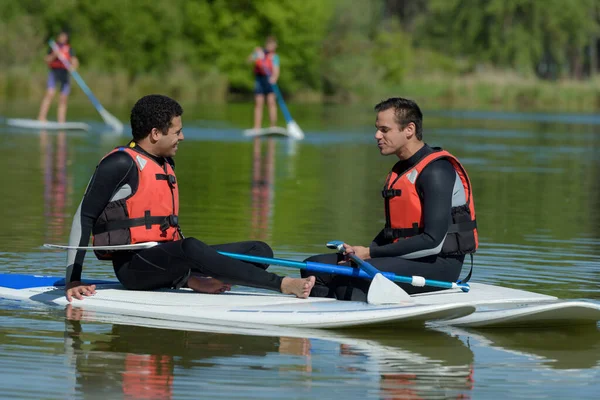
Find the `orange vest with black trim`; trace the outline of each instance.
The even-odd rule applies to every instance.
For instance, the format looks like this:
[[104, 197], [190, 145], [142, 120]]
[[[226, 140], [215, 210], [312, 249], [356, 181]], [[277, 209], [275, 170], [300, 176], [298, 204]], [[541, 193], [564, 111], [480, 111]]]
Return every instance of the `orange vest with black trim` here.
[[401, 239], [417, 235], [423, 232], [424, 226], [423, 222], [422, 203], [416, 188], [416, 182], [421, 172], [432, 162], [441, 158], [447, 159], [453, 166], [461, 181], [465, 194], [466, 204], [452, 207], [451, 212], [452, 220], [440, 254], [453, 255], [460, 255], [474, 253], [478, 247], [478, 236], [471, 184], [466, 171], [456, 157], [444, 150], [435, 147], [434, 152], [421, 159], [415, 166], [400, 174], [393, 171], [389, 173], [382, 192], [385, 202], [386, 225], [384, 229], [384, 237], [395, 242]]
[[[180, 239], [178, 219], [179, 207], [179, 197], [176, 177], [172, 167], [165, 159], [164, 166], [159, 165], [154, 159], [137, 150], [132, 142], [133, 147], [120, 147], [113, 150], [110, 154], [116, 151], [123, 151], [132, 157], [137, 168], [139, 176], [137, 191], [128, 197], [110, 202], [105, 208], [93, 228], [93, 246], [122, 245], [154, 241], [161, 242], [171, 241]], [[112, 259], [110, 252], [94, 251], [99, 259]]]
[[[71, 62], [71, 49], [70, 45], [66, 44], [62, 44], [64, 45], [58, 45], [58, 49], [61, 54], [67, 61]], [[49, 67], [53, 69], [67, 69], [67, 68], [59, 58], [55, 58], [55, 59], [48, 63]]]
[[255, 75], [264, 76], [270, 76], [273, 71], [273, 60], [275, 53], [273, 52], [265, 52], [264, 58], [259, 58], [255, 60], [254, 71]]

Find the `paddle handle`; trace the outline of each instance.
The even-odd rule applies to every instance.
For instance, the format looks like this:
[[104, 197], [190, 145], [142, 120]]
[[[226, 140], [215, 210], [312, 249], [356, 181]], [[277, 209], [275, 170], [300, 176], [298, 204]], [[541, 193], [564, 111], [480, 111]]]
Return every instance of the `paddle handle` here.
[[293, 121], [293, 119], [289, 111], [277, 84], [271, 84], [272, 89], [276, 96], [279, 105], [286, 121], [286, 123], [289, 123]]

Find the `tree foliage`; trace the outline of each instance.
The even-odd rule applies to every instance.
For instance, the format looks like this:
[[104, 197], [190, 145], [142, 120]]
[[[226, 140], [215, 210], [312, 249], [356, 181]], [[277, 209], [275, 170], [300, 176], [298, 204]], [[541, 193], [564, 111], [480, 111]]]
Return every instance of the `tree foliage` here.
[[343, 0], [8, 0], [0, 2], [0, 53], [0, 67], [43, 69], [42, 57], [47, 50], [46, 40], [65, 27], [72, 32], [72, 41], [84, 68], [126, 75], [130, 81], [151, 76], [158, 80], [169, 80], [173, 74], [205, 80], [222, 79], [232, 92], [249, 92], [253, 85], [251, 68], [246, 61], [247, 55], [269, 35], [277, 36], [282, 67], [281, 87], [288, 92], [307, 89], [346, 99], [376, 91], [383, 86], [398, 85], [408, 76], [420, 74], [427, 59], [427, 70], [438, 69], [450, 75], [458, 73], [460, 63], [468, 62], [472, 68], [481, 65], [513, 70], [525, 75], [537, 73], [541, 77], [573, 76], [580, 77], [597, 71], [598, 0], [373, 0], [365, 1]]

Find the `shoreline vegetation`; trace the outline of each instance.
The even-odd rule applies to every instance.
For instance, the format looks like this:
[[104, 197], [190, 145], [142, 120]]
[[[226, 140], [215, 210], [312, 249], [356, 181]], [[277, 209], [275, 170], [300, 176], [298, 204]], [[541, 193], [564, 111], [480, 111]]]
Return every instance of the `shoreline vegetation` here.
[[[373, 103], [390, 96], [410, 97], [425, 105], [427, 109], [594, 113], [600, 110], [600, 79], [598, 72], [600, 61], [600, 0], [582, 0], [575, 2], [520, 0], [324, 0], [200, 1], [196, 0], [104, 1], [21, 0], [17, 2], [0, 2], [0, 54], [0, 103], [16, 102], [39, 103], [44, 95], [47, 73], [43, 59], [48, 50], [47, 39], [66, 28], [71, 34], [71, 43], [80, 61], [80, 73], [100, 101], [108, 107], [129, 104], [145, 94], [160, 92], [187, 103], [203, 104], [251, 101], [254, 82], [247, 55], [269, 35], [277, 37], [282, 69], [279, 85], [287, 99], [294, 104], [359, 104]], [[71, 101], [78, 102], [85, 97], [74, 81]]]
[[[391, 96], [401, 96], [410, 98], [427, 105], [428, 109], [496, 111], [557, 112], [594, 113], [600, 110], [600, 80], [582, 81], [567, 79], [555, 83], [533, 78], [524, 78], [514, 75], [498, 73], [485, 73], [455, 77], [439, 75], [421, 76], [406, 79], [405, 83], [345, 99], [306, 89], [284, 94], [289, 102], [299, 105], [306, 104], [337, 104], [372, 103]], [[143, 75], [130, 82], [124, 74], [97, 73], [79, 70], [101, 104], [119, 107], [129, 105], [145, 94], [159, 92], [176, 98], [182, 102], [197, 104], [224, 104], [229, 102], [252, 101], [252, 93], [229, 92], [226, 78], [215, 73], [193, 78], [186, 73], [175, 74], [166, 79], [158, 75]], [[15, 101], [32, 104], [40, 102], [45, 92], [47, 72], [32, 72], [22, 69], [13, 71], [0, 71], [0, 99], [6, 103]], [[88, 101], [86, 97], [73, 80], [70, 102]]]

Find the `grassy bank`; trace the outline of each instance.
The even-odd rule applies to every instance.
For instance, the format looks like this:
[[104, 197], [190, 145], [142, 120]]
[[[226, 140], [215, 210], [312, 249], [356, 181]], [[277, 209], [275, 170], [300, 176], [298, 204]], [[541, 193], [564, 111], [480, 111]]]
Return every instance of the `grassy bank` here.
[[[389, 96], [398, 95], [415, 99], [430, 109], [457, 109], [509, 111], [572, 112], [593, 113], [600, 110], [600, 80], [576, 81], [570, 80], [551, 82], [499, 73], [486, 73], [454, 77], [439, 75], [415, 76], [405, 79], [403, 84], [395, 87], [374, 86], [372, 92], [353, 97], [355, 102], [372, 103]], [[140, 97], [149, 93], [164, 93], [186, 103], [223, 103], [234, 100], [251, 100], [252, 93], [229, 93], [227, 79], [216, 71], [210, 71], [200, 75], [193, 74], [184, 67], [164, 77], [148, 74], [129, 79], [126, 73], [117, 72], [110, 74], [87, 70], [82, 73], [87, 84], [102, 103], [127, 107]], [[14, 101], [32, 103], [40, 102], [45, 90], [46, 70], [33, 71], [21, 68], [0, 71], [0, 102]], [[284, 94], [288, 100], [297, 104], [342, 103], [348, 99], [331, 98], [317, 92], [307, 90]], [[72, 101], [84, 100], [86, 95], [76, 86], [72, 93]]]

